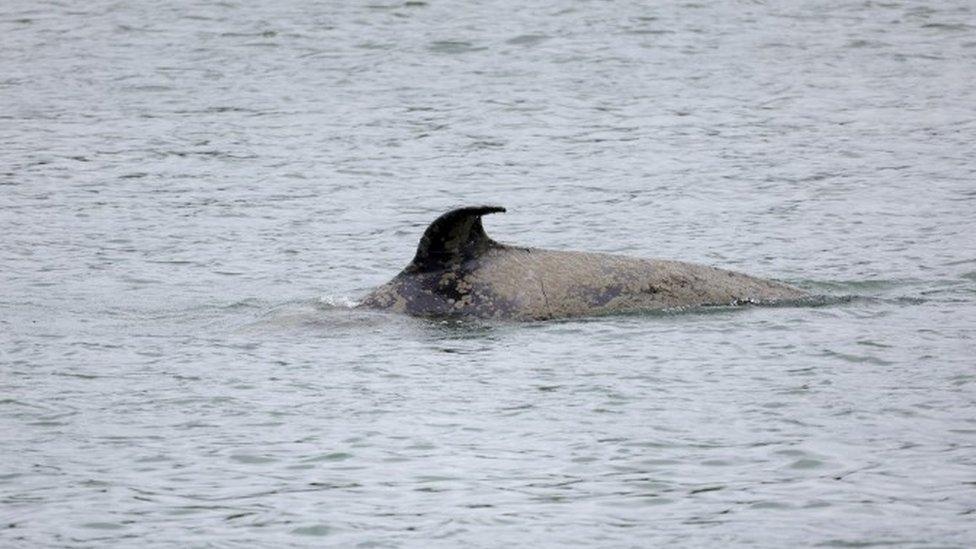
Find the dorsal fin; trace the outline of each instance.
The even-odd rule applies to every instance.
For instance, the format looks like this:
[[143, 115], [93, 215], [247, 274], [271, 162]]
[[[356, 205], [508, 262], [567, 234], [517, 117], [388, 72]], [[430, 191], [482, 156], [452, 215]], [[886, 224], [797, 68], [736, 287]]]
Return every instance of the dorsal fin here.
[[455, 209], [442, 215], [429, 225], [420, 241], [415, 257], [407, 269], [414, 271], [427, 271], [443, 269], [477, 257], [489, 249], [501, 245], [490, 239], [484, 231], [481, 220], [481, 216], [492, 213], [505, 212], [505, 208], [496, 206], [481, 206]]

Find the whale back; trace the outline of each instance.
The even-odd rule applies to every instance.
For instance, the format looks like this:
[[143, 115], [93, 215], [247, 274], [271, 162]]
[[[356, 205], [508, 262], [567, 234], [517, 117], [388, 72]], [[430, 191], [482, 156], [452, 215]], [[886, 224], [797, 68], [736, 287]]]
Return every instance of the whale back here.
[[803, 298], [807, 293], [790, 285], [717, 268], [676, 261], [637, 258], [599, 253], [549, 250], [503, 245], [487, 237], [481, 222], [482, 215], [506, 211], [496, 205], [455, 209], [441, 216], [428, 226], [421, 239], [414, 260], [393, 279], [370, 292], [360, 303], [360, 307], [393, 311], [420, 316], [454, 316], [522, 320], [557, 318], [620, 312], [745, 303], [769, 303]]

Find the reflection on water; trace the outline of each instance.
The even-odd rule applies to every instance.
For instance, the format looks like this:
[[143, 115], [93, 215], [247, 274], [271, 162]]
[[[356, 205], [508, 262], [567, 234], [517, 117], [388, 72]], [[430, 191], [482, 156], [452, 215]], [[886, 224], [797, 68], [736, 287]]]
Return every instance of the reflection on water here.
[[[973, 360], [976, 242], [973, 238], [974, 14], [970, 3], [768, 6], [763, 4], [513, 3], [501, 0], [464, 6], [415, 1], [380, 4], [90, 3], [66, 10], [15, 0], [0, 15], [0, 288], [0, 521], [3, 547], [126, 545], [164, 540], [175, 545], [508, 546], [756, 545], [970, 547], [976, 539], [972, 478], [976, 423]], [[389, 279], [411, 259], [425, 225], [451, 205], [500, 203], [509, 213], [486, 219], [488, 232], [505, 243], [695, 261], [795, 283], [822, 297], [781, 307], [723, 307], [520, 324], [410, 318], [350, 308], [368, 289]]]

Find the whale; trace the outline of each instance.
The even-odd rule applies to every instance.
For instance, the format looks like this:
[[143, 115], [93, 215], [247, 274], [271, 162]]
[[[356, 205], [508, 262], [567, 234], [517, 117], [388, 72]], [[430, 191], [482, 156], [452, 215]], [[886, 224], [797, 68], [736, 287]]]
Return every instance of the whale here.
[[713, 306], [732, 306], [748, 304], [772, 304], [800, 300], [810, 296], [806, 291], [792, 285], [719, 268], [686, 262], [660, 259], [645, 259], [605, 253], [541, 249], [499, 243], [489, 237], [483, 227], [482, 216], [507, 211], [501, 206], [469, 206], [451, 210], [438, 217], [424, 231], [412, 261], [390, 281], [374, 289], [361, 299], [357, 307], [424, 317], [488, 319], [530, 321], [648, 311], [661, 311]]

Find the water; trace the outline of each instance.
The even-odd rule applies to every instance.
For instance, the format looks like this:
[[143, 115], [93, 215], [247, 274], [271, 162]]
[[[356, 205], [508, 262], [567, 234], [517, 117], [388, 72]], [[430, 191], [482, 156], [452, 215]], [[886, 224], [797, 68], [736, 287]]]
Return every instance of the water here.
[[[7, 0], [0, 11], [0, 544], [4, 547], [142, 545], [217, 546], [708, 546], [749, 545], [970, 547], [976, 544], [976, 258], [973, 136], [976, 132], [976, 7], [970, 2], [661, 3], [410, 2], [402, 3], [43, 3]], [[688, 260], [785, 280], [837, 299], [818, 307], [738, 308], [523, 324], [445, 323], [350, 311], [349, 304], [406, 265], [426, 224], [449, 206], [474, 203], [504, 204], [510, 213], [486, 219], [487, 232], [502, 242]]]

